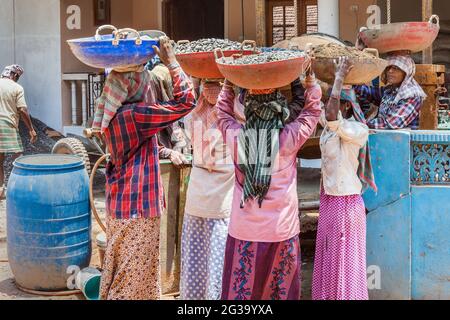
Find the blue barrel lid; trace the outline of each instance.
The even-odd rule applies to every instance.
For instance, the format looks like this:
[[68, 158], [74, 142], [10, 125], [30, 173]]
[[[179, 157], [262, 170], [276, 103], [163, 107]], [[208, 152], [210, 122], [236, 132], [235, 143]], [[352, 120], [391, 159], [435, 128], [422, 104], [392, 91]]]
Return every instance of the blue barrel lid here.
[[84, 167], [84, 161], [80, 157], [72, 155], [48, 154], [43, 154], [37, 155], [24, 156], [17, 159], [14, 163], [14, 167], [22, 169], [41, 170], [62, 170], [71, 169], [79, 167]]

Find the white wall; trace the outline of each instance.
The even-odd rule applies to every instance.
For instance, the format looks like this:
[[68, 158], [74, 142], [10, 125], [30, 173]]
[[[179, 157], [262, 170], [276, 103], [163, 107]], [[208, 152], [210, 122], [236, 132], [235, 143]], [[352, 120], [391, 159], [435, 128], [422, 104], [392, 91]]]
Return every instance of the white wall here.
[[[0, 38], [1, 44], [0, 48], [1, 56], [0, 61], [2, 66], [14, 63], [22, 65], [25, 71], [19, 82], [24, 87], [28, 106], [32, 116], [37, 118], [56, 130], [62, 130], [61, 73], [60, 14], [60, 0], [0, 0]], [[14, 49], [7, 50], [2, 43], [13, 45], [13, 28], [15, 32], [14, 43]], [[3, 38], [5, 33], [12, 37]], [[12, 15], [13, 9], [14, 4], [14, 15]]]
[[318, 0], [318, 28], [319, 32], [326, 33], [334, 36], [339, 37], [340, 32], [339, 31], [339, 0]]
[[24, 67], [25, 73], [21, 82], [25, 89], [27, 101], [31, 114], [56, 130], [62, 130], [61, 65], [60, 22], [60, 0], [15, 0], [16, 4], [15, 13], [16, 49], [16, 62]]
[[0, 0], [0, 69], [3, 69], [4, 66], [12, 64], [14, 61], [14, 47], [13, 34], [14, 30], [13, 15], [13, 0]]

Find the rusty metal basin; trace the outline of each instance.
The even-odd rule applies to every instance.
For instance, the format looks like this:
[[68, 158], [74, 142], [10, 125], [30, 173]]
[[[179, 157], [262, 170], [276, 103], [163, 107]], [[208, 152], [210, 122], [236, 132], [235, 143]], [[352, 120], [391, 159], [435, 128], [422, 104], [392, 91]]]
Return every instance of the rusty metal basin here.
[[[176, 57], [180, 65], [185, 73], [196, 78], [203, 79], [219, 79], [224, 78], [218, 67], [215, 61], [214, 51], [210, 52], [202, 52], [178, 54], [177, 53]], [[230, 57], [236, 54], [240, 54], [247, 55], [255, 54], [256, 46], [256, 42], [247, 40], [242, 43], [242, 48], [247, 45], [254, 47], [250, 50], [222, 50], [224, 57]], [[178, 42], [178, 44], [189, 41], [183, 40]]]
[[241, 88], [259, 90], [276, 88], [280, 88], [290, 84], [306, 71], [310, 64], [310, 58], [305, 54], [299, 57], [280, 61], [275, 61], [261, 64], [241, 65], [232, 65], [227, 63], [230, 59], [234, 59], [234, 57], [226, 57], [218, 59], [216, 61], [218, 68], [225, 78]]
[[[183, 70], [187, 74], [194, 77], [202, 79], [219, 79], [224, 77], [220, 71], [215, 61], [214, 52], [198, 52], [200, 53], [178, 54], [176, 55], [177, 59]], [[235, 54], [242, 54], [247, 55], [254, 54], [254, 52], [250, 50], [241, 51], [239, 50], [230, 50], [226, 51], [223, 51], [226, 57], [230, 57]]]
[[408, 50], [414, 53], [422, 51], [431, 46], [436, 39], [440, 30], [439, 17], [435, 15], [430, 18], [429, 22], [405, 22], [382, 25], [377, 29], [368, 29], [361, 31], [359, 35], [361, 39], [368, 47], [378, 49], [380, 54], [397, 51]]
[[[354, 66], [347, 76], [344, 83], [348, 85], [359, 85], [371, 82], [374, 79], [381, 75], [381, 74], [388, 65], [387, 61], [378, 57], [378, 51], [371, 49], [365, 49], [365, 51], [374, 55], [376, 57], [367, 59], [357, 58], [349, 58]], [[336, 70], [335, 63], [335, 58], [331, 58], [315, 57], [312, 62], [312, 66], [317, 78], [322, 81], [330, 84], [334, 84]]]

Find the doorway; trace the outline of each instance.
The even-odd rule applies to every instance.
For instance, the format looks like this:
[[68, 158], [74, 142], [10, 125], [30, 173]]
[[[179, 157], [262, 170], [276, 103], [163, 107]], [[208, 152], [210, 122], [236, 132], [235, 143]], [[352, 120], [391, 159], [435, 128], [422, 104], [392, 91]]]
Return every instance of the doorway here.
[[187, 40], [192, 41], [204, 38], [224, 38], [224, 0], [166, 0], [162, 2], [163, 18], [163, 29], [170, 38], [176, 41], [181, 40]]

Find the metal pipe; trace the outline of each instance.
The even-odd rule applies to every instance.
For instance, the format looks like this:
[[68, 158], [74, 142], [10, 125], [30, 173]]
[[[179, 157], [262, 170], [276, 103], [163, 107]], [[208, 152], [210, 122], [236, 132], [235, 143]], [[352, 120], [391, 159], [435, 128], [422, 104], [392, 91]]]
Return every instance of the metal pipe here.
[[103, 231], [106, 233], [107, 231], [106, 225], [104, 224], [99, 215], [95, 205], [94, 188], [94, 181], [96, 173], [98, 169], [102, 162], [106, 160], [109, 156], [108, 154], [105, 154], [97, 161], [93, 169], [90, 177], [89, 192], [91, 209], [94, 216], [97, 222]]

